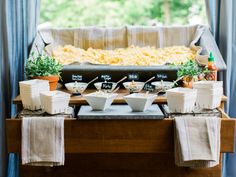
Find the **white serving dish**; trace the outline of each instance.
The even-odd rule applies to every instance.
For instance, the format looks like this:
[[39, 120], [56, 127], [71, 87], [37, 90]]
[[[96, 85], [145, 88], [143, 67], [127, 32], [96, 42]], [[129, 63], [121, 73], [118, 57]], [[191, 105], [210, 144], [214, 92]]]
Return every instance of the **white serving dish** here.
[[150, 83], [155, 86], [155, 89], [159, 92], [167, 92], [165, 91], [174, 87], [174, 83], [173, 82], [165, 81], [157, 81]]
[[140, 112], [146, 111], [149, 107], [151, 107], [152, 104], [156, 97], [157, 96], [153, 94], [139, 93], [135, 93], [125, 96], [124, 97], [125, 101], [126, 101], [133, 111]]
[[32, 110], [36, 110], [41, 109], [40, 94], [40, 92], [44, 91], [48, 91], [50, 90], [49, 83], [47, 80], [44, 80], [35, 79], [31, 80], [23, 81], [19, 82], [20, 90], [20, 94], [22, 101], [23, 107], [26, 109]]
[[217, 88], [222, 88], [223, 86], [223, 82], [221, 81], [201, 81], [197, 82], [194, 82], [193, 84], [193, 88], [197, 89], [202, 88], [212, 89]]
[[124, 82], [123, 85], [130, 93], [136, 93], [140, 92], [143, 88], [144, 86], [144, 82], [140, 82], [133, 81], [129, 82]]
[[96, 92], [94, 92], [89, 94], [83, 95], [83, 96], [91, 107], [92, 107], [93, 110], [105, 110], [110, 107], [113, 101], [118, 95], [119, 94], [113, 93], [107, 93], [100, 91]]
[[[102, 91], [101, 86], [102, 88], [102, 83], [105, 83], [103, 82], [96, 82], [98, 83], [94, 83], [94, 85], [96, 88], [96, 89], [100, 91], [101, 89]], [[111, 92], [116, 88], [117, 84], [118, 83], [113, 82], [109, 82], [107, 83], [112, 83], [112, 89], [106, 90], [107, 92]]]
[[46, 112], [50, 114], [57, 114], [66, 112], [67, 108], [68, 109], [70, 97], [70, 94], [60, 91], [47, 91], [45, 92], [41, 92], [40, 94], [40, 98], [42, 106], [42, 109]]
[[66, 84], [65, 85], [65, 86], [67, 89], [68, 90], [73, 94], [79, 94], [77, 93], [81, 94], [85, 91], [88, 85], [87, 83], [83, 82], [71, 82]]
[[170, 112], [175, 113], [189, 113], [193, 111], [196, 102], [197, 94], [197, 90], [194, 89], [184, 88], [179, 87], [177, 88], [170, 89], [166, 91], [167, 98], [167, 102]]

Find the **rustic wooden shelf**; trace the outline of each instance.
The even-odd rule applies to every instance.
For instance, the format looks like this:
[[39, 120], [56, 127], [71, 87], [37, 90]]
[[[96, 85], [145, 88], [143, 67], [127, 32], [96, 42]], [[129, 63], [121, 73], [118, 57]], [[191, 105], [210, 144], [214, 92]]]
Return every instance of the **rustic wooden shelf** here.
[[[117, 93], [118, 93], [118, 97], [115, 99], [113, 103], [117, 104], [122, 103], [126, 103], [122, 96], [124, 96], [129, 94], [127, 90], [123, 89], [119, 89]], [[72, 96], [69, 103], [72, 105], [80, 105], [87, 104], [86, 100], [81, 96]], [[166, 99], [165, 95], [158, 95], [154, 102], [155, 103], [157, 103], [162, 104], [167, 103], [167, 99]], [[16, 105], [22, 104], [22, 101], [20, 95], [18, 95], [13, 101], [14, 104], [18, 104]], [[83, 94], [91, 93], [92, 92], [97, 91], [94, 89], [87, 89]], [[222, 96], [222, 102], [226, 102], [227, 101], [227, 97], [226, 96]], [[68, 92], [66, 89], [61, 89], [61, 91]]]

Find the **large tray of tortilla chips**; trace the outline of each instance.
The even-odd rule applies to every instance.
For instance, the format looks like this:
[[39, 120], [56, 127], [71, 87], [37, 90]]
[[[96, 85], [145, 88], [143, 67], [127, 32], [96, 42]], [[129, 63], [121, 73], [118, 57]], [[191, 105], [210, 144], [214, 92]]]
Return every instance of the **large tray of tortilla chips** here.
[[169, 80], [171, 81], [176, 79], [176, 72], [181, 64], [189, 60], [195, 60], [201, 65], [206, 65], [208, 53], [212, 51], [216, 60], [216, 65], [220, 71], [226, 70], [226, 66], [212, 35], [207, 26], [193, 25], [191, 26], [161, 27], [153, 26], [149, 27], [141, 26], [109, 27], [84, 27], [73, 29], [56, 29], [52, 28], [39, 30], [38, 32], [31, 51], [42, 53], [53, 56], [58, 62], [64, 65], [61, 76], [64, 83], [77, 80], [86, 82], [99, 75], [100, 80], [106, 79], [116, 81], [126, 75], [131, 79], [136, 79], [144, 81], [153, 76], [158, 80]]

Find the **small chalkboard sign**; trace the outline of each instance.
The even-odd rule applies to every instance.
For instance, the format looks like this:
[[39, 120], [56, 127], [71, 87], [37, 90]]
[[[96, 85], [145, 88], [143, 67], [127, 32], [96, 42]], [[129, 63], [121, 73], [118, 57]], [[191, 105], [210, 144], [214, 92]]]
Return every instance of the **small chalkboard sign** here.
[[72, 80], [75, 81], [82, 81], [82, 77], [83, 79], [82, 75], [72, 74]]
[[167, 74], [161, 73], [157, 73], [156, 75], [156, 79], [160, 79], [163, 80], [168, 78]]
[[112, 79], [111, 75], [105, 74], [100, 76], [102, 80], [107, 81], [111, 80]]
[[129, 74], [128, 75], [128, 80], [132, 81], [132, 80], [136, 81], [139, 80], [139, 74], [135, 73], [131, 73]]
[[113, 83], [109, 82], [104, 82], [103, 84], [102, 82], [101, 89], [106, 90], [111, 90], [113, 85]]
[[149, 83], [147, 83], [145, 84], [143, 89], [146, 91], [150, 91], [151, 92], [155, 90], [155, 86]]

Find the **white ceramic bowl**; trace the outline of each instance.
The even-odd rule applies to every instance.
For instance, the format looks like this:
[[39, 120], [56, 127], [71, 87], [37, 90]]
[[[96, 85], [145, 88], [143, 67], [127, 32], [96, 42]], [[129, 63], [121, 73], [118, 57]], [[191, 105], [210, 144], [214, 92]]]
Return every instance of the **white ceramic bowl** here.
[[65, 86], [67, 89], [68, 90], [73, 94], [76, 94], [81, 93], [79, 94], [83, 93], [86, 89], [88, 85], [87, 83], [83, 82], [73, 82], [65, 84]]
[[137, 82], [134, 81], [130, 82], [124, 82], [123, 85], [130, 93], [136, 93], [140, 92], [143, 88], [144, 86], [144, 82]]
[[173, 82], [165, 81], [157, 81], [153, 82], [150, 84], [154, 85], [157, 92], [167, 92], [165, 91], [174, 87], [174, 83]]
[[118, 95], [119, 94], [113, 93], [106, 93], [99, 91], [98, 92], [94, 92], [89, 94], [83, 95], [83, 96], [91, 107], [92, 107], [93, 110], [105, 110], [110, 107], [113, 101]]
[[152, 104], [156, 97], [157, 96], [153, 94], [139, 93], [134, 93], [129, 95], [128, 95], [124, 97], [125, 101], [126, 101], [133, 111], [140, 112], [146, 111]]
[[[101, 87], [102, 87], [102, 83], [105, 83], [103, 82], [96, 82], [98, 83], [94, 83], [94, 87], [95, 86], [97, 90], [102, 90]], [[111, 92], [116, 88], [117, 84], [118, 83], [113, 82], [109, 82], [107, 83], [112, 83], [112, 89], [106, 91]]]

